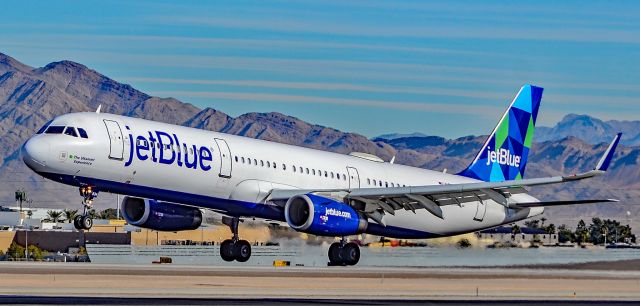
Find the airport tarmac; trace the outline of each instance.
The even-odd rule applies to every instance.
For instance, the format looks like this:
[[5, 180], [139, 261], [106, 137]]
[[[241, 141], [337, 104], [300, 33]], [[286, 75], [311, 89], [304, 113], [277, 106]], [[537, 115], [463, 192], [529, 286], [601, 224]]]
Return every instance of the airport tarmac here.
[[[91, 264], [83, 263], [35, 263], [1, 262], [0, 267], [0, 303], [44, 303], [50, 298], [70, 297], [74, 301], [78, 301], [100, 303], [101, 299], [120, 298], [127, 304], [136, 304], [140, 301], [183, 301], [190, 304], [197, 304], [200, 300], [215, 303], [250, 304], [254, 302], [279, 303], [294, 303], [301, 300], [335, 303], [401, 302], [412, 303], [418, 301], [446, 301], [496, 303], [507, 301], [556, 301], [574, 302], [579, 301], [597, 304], [607, 301], [629, 302], [640, 301], [640, 273], [639, 269], [619, 270], [608, 270], [604, 267], [597, 268], [555, 267], [551, 269], [513, 268], [428, 268], [310, 267], [257, 267], [146, 265]], [[619, 264], [638, 266], [637, 261]]]

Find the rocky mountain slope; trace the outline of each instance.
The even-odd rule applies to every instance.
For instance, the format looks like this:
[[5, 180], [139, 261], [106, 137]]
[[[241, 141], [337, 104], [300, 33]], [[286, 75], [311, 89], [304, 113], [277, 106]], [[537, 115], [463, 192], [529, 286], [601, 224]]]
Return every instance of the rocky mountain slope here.
[[[171, 98], [152, 97], [126, 84], [122, 84], [82, 65], [71, 61], [55, 62], [40, 68], [32, 68], [0, 52], [0, 183], [0, 205], [13, 205], [13, 192], [18, 188], [27, 189], [36, 207], [77, 207], [80, 200], [75, 189], [44, 180], [30, 172], [19, 158], [19, 149], [22, 143], [50, 118], [67, 112], [94, 111], [101, 103], [103, 111], [245, 136], [343, 153], [358, 151], [374, 154], [388, 161], [395, 154], [397, 163], [438, 170], [458, 171], [465, 167], [480, 147], [485, 137], [470, 136], [457, 139], [446, 139], [441, 137], [414, 135], [410, 138], [399, 135], [385, 139], [370, 140], [359, 134], [342, 132], [334, 129], [308, 123], [293, 117], [277, 113], [248, 113], [235, 118], [212, 108], [200, 109], [193, 105]], [[571, 219], [596, 215], [616, 216], [630, 210], [637, 215], [636, 200], [640, 195], [640, 147], [631, 145], [620, 148], [610, 173], [602, 178], [561, 188], [557, 187], [535, 188], [532, 193], [546, 199], [561, 199], [581, 197], [615, 197], [623, 200], [623, 205], [597, 205], [554, 209], [548, 218], [565, 216]], [[535, 143], [526, 175], [530, 177], [578, 172], [594, 167], [598, 154], [605, 149], [596, 138], [554, 137], [549, 141]], [[611, 137], [610, 128], [620, 128], [629, 122], [608, 122], [596, 124], [605, 142]], [[100, 207], [115, 207], [115, 196], [101, 195], [96, 204]], [[545, 140], [561, 130], [539, 132]], [[566, 130], [583, 130], [574, 125]], [[587, 136], [575, 133], [570, 135]]]
[[539, 141], [549, 141], [562, 139], [571, 136], [579, 138], [589, 143], [594, 144], [602, 142], [606, 142], [615, 134], [619, 132], [623, 132], [622, 143], [631, 146], [636, 146], [640, 145], [640, 120], [628, 121], [619, 121], [615, 120], [605, 121], [586, 115], [569, 114], [553, 127], [543, 127], [537, 128], [535, 137]]

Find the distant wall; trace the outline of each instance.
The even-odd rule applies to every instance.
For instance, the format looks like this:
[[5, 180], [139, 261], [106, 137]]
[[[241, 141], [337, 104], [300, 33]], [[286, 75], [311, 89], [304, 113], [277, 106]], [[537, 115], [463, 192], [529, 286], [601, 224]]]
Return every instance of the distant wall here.
[[109, 233], [79, 232], [73, 231], [69, 232], [55, 231], [17, 231], [13, 240], [20, 245], [24, 246], [28, 238], [28, 244], [36, 246], [44, 250], [52, 252], [67, 252], [69, 247], [76, 247], [83, 246], [88, 243], [93, 244], [131, 244], [131, 237], [130, 233]]
[[[214, 227], [201, 227], [200, 229], [194, 230], [175, 232], [160, 232], [141, 228], [139, 232], [132, 232], [131, 234], [133, 245], [159, 245], [165, 240], [184, 240], [212, 242], [221, 242], [226, 239], [230, 239], [232, 236], [231, 232], [227, 226], [218, 226]], [[270, 232], [267, 226], [249, 226], [241, 225], [239, 228], [239, 234], [240, 238], [249, 241], [250, 243], [261, 242], [263, 243], [269, 241], [271, 238]]]

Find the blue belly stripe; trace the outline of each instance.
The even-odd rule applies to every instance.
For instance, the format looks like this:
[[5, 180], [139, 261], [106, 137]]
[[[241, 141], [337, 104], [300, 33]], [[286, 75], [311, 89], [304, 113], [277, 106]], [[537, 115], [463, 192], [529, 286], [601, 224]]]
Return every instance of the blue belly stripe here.
[[[225, 199], [151, 187], [86, 177], [51, 173], [47, 172], [36, 172], [40, 175], [48, 179], [65, 184], [79, 187], [84, 184], [94, 186], [100, 191], [127, 195], [164, 201], [179, 203], [191, 206], [209, 209], [231, 216], [242, 217], [253, 217], [270, 220], [285, 222], [284, 211], [283, 207], [275, 205], [257, 203]], [[391, 226], [384, 226], [370, 222], [365, 233], [386, 237], [406, 239], [423, 239], [441, 237], [441, 235], [420, 231]]]

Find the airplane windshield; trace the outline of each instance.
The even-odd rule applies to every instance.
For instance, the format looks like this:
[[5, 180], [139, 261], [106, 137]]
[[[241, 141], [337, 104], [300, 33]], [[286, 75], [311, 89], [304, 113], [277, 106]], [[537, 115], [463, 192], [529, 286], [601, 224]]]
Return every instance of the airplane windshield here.
[[65, 128], [64, 134], [67, 135], [74, 137], [78, 137], [76, 131], [74, 127], [69, 126]]
[[45, 133], [48, 134], [62, 134], [62, 131], [63, 133], [65, 127], [63, 126], [51, 126], [49, 127], [48, 127]]
[[78, 128], [78, 132], [80, 135], [80, 137], [84, 138], [88, 138], [88, 135], [86, 131], [82, 128]]
[[47, 122], [35, 133], [38, 134], [42, 134], [47, 128], [51, 123], [54, 120], [51, 120]]

